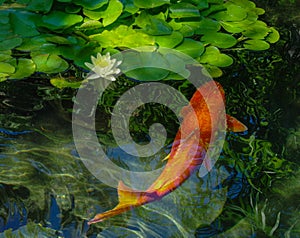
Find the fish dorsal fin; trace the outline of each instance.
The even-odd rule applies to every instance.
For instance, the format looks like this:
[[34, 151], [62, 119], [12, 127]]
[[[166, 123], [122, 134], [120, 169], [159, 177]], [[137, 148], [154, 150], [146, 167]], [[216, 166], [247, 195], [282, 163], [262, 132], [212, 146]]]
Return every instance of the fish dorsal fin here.
[[231, 116], [226, 114], [227, 128], [227, 130], [234, 132], [243, 132], [247, 130], [248, 130], [247, 126], [246, 126], [241, 122], [235, 118]]

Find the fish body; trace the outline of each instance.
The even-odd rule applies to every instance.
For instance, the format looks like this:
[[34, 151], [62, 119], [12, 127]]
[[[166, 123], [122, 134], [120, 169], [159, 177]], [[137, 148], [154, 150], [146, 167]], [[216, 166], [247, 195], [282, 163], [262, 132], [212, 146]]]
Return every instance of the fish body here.
[[[236, 132], [241, 132], [247, 130], [247, 127], [236, 119], [224, 113], [224, 102], [225, 100], [224, 91], [221, 85], [214, 81], [209, 81], [203, 85], [195, 92], [187, 106], [183, 107], [181, 114], [183, 118], [180, 128], [176, 135], [170, 154], [165, 158], [168, 160], [164, 169], [160, 175], [146, 191], [137, 191], [127, 187], [121, 180], [118, 185], [118, 194], [119, 202], [117, 206], [111, 210], [96, 215], [88, 224], [97, 223], [114, 216], [127, 211], [131, 209], [160, 199], [177, 188], [190, 177], [193, 172], [202, 164], [206, 154], [209, 144], [215, 141], [214, 135], [221, 121], [226, 121], [227, 129]], [[210, 165], [208, 160], [204, 161], [206, 169], [210, 170]], [[225, 115], [225, 118], [219, 118]]]

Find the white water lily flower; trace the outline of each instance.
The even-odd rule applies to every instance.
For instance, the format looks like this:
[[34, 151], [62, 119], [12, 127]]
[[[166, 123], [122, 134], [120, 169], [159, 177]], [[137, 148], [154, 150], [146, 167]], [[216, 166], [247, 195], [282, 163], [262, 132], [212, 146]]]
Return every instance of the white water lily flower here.
[[98, 53], [96, 58], [92, 56], [91, 57], [92, 64], [86, 62], [85, 65], [94, 72], [93, 73], [89, 75], [87, 79], [91, 79], [102, 78], [112, 81], [116, 81], [115, 75], [119, 74], [121, 72], [119, 68], [117, 68], [122, 62], [123, 61], [118, 61], [115, 59], [111, 59], [110, 53], [105, 54], [107, 55], [102, 55]]

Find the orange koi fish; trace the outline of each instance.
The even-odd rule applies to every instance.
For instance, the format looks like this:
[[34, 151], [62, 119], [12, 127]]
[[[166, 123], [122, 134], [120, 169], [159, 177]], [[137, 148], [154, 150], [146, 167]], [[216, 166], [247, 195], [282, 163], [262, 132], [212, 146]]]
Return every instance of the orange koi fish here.
[[[131, 209], [160, 199], [180, 186], [201, 165], [205, 157], [209, 144], [213, 142], [214, 134], [218, 127], [219, 120], [225, 101], [224, 91], [220, 84], [214, 81], [209, 81], [200, 87], [193, 95], [188, 106], [183, 107], [181, 111], [183, 118], [180, 129], [177, 133], [170, 153], [165, 159], [168, 160], [164, 169], [160, 175], [146, 191], [138, 191], [127, 187], [121, 180], [118, 185], [118, 194], [119, 202], [117, 206], [111, 210], [96, 215], [88, 224], [97, 223], [114, 216], [127, 211]], [[241, 132], [247, 130], [246, 126], [233, 117], [226, 115], [227, 129], [236, 132]], [[209, 171], [210, 169], [210, 164], [205, 160], [204, 164]], [[199, 132], [194, 128], [199, 128]]]

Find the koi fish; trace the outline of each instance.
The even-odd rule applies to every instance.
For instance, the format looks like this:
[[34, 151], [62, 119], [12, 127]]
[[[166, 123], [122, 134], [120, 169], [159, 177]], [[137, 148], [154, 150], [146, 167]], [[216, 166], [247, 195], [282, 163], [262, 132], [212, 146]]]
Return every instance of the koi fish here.
[[[204, 162], [207, 169], [210, 170], [210, 165], [209, 161], [204, 160], [209, 144], [214, 141], [214, 133], [218, 128], [219, 118], [224, 107], [225, 96], [224, 91], [221, 85], [214, 81], [209, 81], [200, 87], [193, 95], [188, 105], [182, 108], [181, 113], [183, 117], [180, 128], [176, 135], [170, 154], [164, 159], [168, 162], [160, 175], [146, 191], [137, 191], [127, 186], [121, 181], [119, 181], [118, 188], [118, 196], [119, 202], [116, 207], [111, 210], [98, 214], [87, 223], [89, 224], [96, 223], [143, 205], [160, 199], [179, 187], [182, 183], [188, 179], [195, 170]], [[235, 132], [242, 132], [248, 129], [246, 126], [232, 116], [226, 115], [227, 130]], [[194, 128], [199, 128], [199, 132]]]

